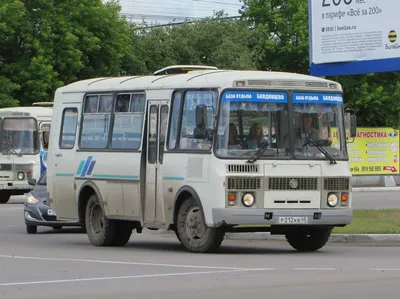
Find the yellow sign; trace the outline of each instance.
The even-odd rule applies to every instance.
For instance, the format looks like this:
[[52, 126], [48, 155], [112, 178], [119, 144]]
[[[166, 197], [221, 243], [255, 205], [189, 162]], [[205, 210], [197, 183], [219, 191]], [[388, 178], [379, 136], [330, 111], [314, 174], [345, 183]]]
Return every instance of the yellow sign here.
[[[348, 139], [347, 147], [350, 161], [350, 167], [353, 175], [390, 175], [399, 174], [400, 165], [399, 162], [399, 141], [400, 139], [399, 132], [390, 128], [357, 128], [357, 137], [353, 139], [351, 138]], [[333, 137], [333, 146], [337, 147], [339, 146], [339, 142], [336, 136], [336, 131], [332, 129]]]

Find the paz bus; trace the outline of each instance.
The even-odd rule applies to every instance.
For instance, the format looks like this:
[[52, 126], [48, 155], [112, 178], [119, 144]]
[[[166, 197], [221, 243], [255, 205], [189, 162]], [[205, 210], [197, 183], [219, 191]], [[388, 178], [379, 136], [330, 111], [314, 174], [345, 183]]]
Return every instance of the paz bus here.
[[336, 82], [305, 75], [276, 72], [223, 70], [209, 67], [177, 70], [172, 66], [151, 75], [101, 78], [79, 81], [60, 88], [55, 93], [48, 162], [48, 183], [49, 201], [59, 220], [78, 220], [86, 230], [90, 242], [95, 246], [124, 246], [129, 240], [133, 231], [141, 234], [143, 229], [172, 231], [188, 251], [205, 253], [215, 250], [221, 245], [227, 232], [247, 232], [268, 231], [272, 234], [285, 235], [289, 244], [298, 251], [316, 251], [326, 244], [334, 227], [348, 225], [352, 219], [352, 181], [346, 144], [346, 128], [350, 128], [350, 135], [355, 137], [356, 117], [344, 110], [342, 86]]
[[53, 109], [49, 107], [45, 107], [35, 102], [31, 107], [13, 107], [0, 109], [0, 138], [1, 142], [0, 167], [0, 203], [4, 204], [8, 202], [11, 196], [16, 195], [23, 195], [33, 189], [29, 179], [38, 179], [46, 167], [46, 158], [49, 141], [52, 113]]

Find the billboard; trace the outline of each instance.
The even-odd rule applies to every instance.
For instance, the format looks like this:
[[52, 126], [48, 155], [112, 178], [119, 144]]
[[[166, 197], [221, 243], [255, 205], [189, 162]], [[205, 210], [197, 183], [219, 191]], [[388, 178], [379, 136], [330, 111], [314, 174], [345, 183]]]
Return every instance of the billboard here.
[[310, 57], [310, 71], [313, 76], [328, 76], [372, 73], [396, 71], [400, 71], [400, 24], [399, 19], [400, 1], [394, 0], [309, 0]]
[[[353, 142], [348, 142], [347, 144], [350, 162], [351, 173], [354, 175], [391, 175], [400, 174], [399, 167], [400, 169], [399, 156], [399, 139], [400, 141], [399, 131], [396, 131], [391, 128], [357, 128], [357, 136]], [[336, 137], [336, 130], [332, 129], [331, 133], [333, 141], [332, 146], [338, 147], [339, 143]]]

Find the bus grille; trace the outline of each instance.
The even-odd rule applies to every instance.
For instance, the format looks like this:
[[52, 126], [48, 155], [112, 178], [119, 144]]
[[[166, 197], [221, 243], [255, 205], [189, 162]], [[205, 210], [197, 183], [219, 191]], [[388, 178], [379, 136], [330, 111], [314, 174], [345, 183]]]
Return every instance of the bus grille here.
[[26, 172], [32, 171], [33, 167], [33, 164], [16, 164], [15, 167], [15, 171], [19, 171]]
[[263, 178], [257, 177], [228, 177], [228, 189], [231, 190], [258, 190], [263, 188], [262, 179]]
[[348, 178], [325, 178], [324, 181], [324, 190], [328, 190], [345, 191], [350, 189], [350, 179]]
[[11, 171], [12, 169], [12, 164], [0, 164], [0, 171]]
[[259, 165], [253, 165], [235, 164], [228, 164], [227, 167], [227, 172], [232, 173], [258, 173], [259, 171]]
[[318, 178], [314, 178], [312, 177], [308, 178], [280, 177], [271, 177], [269, 178], [268, 179], [268, 189], [271, 190], [292, 190], [296, 191], [303, 190], [318, 190]]

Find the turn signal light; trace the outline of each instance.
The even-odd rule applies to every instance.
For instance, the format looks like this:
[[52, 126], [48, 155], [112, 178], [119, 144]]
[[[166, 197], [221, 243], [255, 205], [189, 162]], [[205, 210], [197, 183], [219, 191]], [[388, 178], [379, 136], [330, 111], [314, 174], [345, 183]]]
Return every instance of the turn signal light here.
[[234, 206], [236, 203], [236, 194], [234, 193], [228, 193], [228, 205], [230, 206]]
[[348, 194], [346, 193], [342, 193], [341, 196], [341, 206], [347, 206], [348, 202]]

